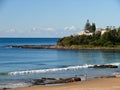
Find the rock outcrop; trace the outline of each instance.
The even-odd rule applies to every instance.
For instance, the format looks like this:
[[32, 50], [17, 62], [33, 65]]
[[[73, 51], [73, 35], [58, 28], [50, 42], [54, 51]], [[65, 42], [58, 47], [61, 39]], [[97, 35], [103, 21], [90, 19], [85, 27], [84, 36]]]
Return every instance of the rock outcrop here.
[[96, 65], [88, 67], [89, 68], [118, 68], [118, 66], [114, 65]]
[[63, 79], [63, 78], [58, 79], [52, 78], [47, 78], [35, 79], [33, 83], [33, 85], [41, 85], [52, 84], [56, 84], [67, 83], [74, 82], [81, 81], [81, 78], [77, 77], [73, 77], [71, 78], [67, 78]]

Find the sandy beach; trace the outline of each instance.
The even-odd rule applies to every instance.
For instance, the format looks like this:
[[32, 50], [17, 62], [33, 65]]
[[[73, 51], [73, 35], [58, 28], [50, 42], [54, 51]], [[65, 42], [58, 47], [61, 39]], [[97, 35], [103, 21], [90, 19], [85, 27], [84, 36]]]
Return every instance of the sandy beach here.
[[70, 83], [64, 85], [58, 86], [34, 86], [22, 88], [11, 89], [14, 90], [120, 90], [120, 77], [114, 77], [116, 78], [112, 77], [110, 78], [99, 78], [91, 80], [84, 81], [80, 82]]

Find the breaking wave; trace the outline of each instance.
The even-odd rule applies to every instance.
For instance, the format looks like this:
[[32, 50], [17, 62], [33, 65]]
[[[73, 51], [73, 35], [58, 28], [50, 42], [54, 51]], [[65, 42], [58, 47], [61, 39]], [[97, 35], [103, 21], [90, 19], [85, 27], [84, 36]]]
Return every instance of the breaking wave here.
[[105, 64], [108, 65], [114, 65], [119, 66], [120, 64], [120, 63], [111, 63], [109, 64]]
[[82, 68], [87, 68], [91, 66], [94, 66], [92, 65], [85, 65], [83, 66], [71, 66], [64, 68], [57, 68], [47, 69], [33, 70], [22, 71], [10, 72], [7, 74], [12, 75], [21, 75], [28, 74], [39, 73], [43, 73], [52, 72], [63, 71], [70, 70], [74, 70]]
[[[59, 68], [45, 69], [35, 70], [31, 70], [21, 71], [9, 72], [8, 75], [19, 75], [32, 74], [36, 74], [34, 73], [38, 74], [36, 73], [42, 73], [53, 72], [64, 71], [71, 70], [75, 70], [83, 68], [87, 68], [95, 65], [86, 65], [88, 64], [81, 66], [70, 66], [63, 68]], [[115, 65], [119, 66], [120, 64], [120, 63], [111, 63], [109, 64], [104, 64], [107, 65]]]

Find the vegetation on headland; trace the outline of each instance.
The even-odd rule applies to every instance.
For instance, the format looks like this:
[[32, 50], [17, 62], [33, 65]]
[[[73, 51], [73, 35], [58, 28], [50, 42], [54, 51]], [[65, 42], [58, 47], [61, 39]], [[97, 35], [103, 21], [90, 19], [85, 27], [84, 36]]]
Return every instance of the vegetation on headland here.
[[92, 29], [91, 26], [87, 20], [86, 26], [85, 24], [85, 29], [89, 29], [89, 33], [90, 32], [94, 33], [91, 35], [83, 35], [85, 34], [81, 35], [77, 35], [73, 36], [73, 35], [66, 37], [64, 37], [58, 40], [57, 45], [60, 46], [67, 46], [75, 48], [75, 47], [80, 48], [84, 47], [85, 48], [101, 47], [103, 48], [106, 47], [118, 47], [119, 49], [120, 45], [120, 26], [119, 28], [115, 28], [111, 29], [113, 28], [108, 28], [107, 26], [106, 31], [106, 32], [102, 34], [101, 35], [101, 31], [95, 31], [96, 27], [95, 28], [95, 24], [92, 24]]

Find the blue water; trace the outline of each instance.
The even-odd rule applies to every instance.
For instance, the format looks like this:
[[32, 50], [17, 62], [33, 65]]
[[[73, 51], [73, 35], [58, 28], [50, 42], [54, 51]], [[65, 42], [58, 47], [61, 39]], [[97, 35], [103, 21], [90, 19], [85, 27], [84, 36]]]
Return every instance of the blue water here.
[[120, 51], [97, 50], [58, 50], [38, 49], [26, 49], [8, 48], [4, 47], [7, 45], [55, 45], [58, 39], [59, 38], [0, 38], [0, 87], [18, 87], [22, 84], [15, 84], [16, 82], [23, 83], [22, 87], [23, 86], [27, 86], [25, 83], [25, 81], [32, 79], [34, 79], [44, 77], [54, 77], [58, 78], [63, 77], [71, 77], [77, 75], [79, 76], [86, 75], [86, 73], [89, 78], [95, 77], [108, 75], [112, 75], [118, 73], [119, 75], [120, 71], [120, 67], [117, 69], [94, 69], [86, 68], [90, 65], [111, 64], [120, 66]]

